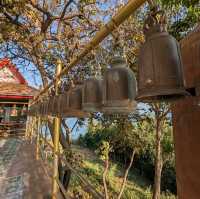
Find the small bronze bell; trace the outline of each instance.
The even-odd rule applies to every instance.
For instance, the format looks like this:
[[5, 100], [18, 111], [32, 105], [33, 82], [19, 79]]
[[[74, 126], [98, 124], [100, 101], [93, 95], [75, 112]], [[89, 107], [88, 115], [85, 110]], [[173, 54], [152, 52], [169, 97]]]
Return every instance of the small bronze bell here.
[[57, 96], [52, 96], [52, 99], [50, 100], [51, 106], [50, 104], [51, 109], [49, 110], [51, 110], [50, 114], [53, 116], [56, 116], [57, 115], [56, 104], [57, 100]]
[[39, 113], [39, 109], [38, 102], [32, 105], [33, 109], [33, 116], [37, 116]]
[[31, 105], [28, 110], [28, 114], [29, 116], [33, 116], [33, 107]]
[[48, 114], [52, 116], [55, 116], [55, 102], [56, 98], [54, 89], [53, 88], [50, 92], [48, 102]]
[[46, 98], [43, 103], [43, 112], [44, 116], [48, 115], [48, 111], [47, 113], [48, 109], [48, 100]]
[[60, 116], [63, 117], [63, 118], [68, 116], [68, 110], [69, 112], [68, 103], [68, 97], [69, 97], [68, 93], [69, 89], [69, 85], [65, 82], [66, 83], [63, 83], [62, 87], [61, 91], [62, 90], [60, 95], [58, 97], [58, 111]]
[[89, 112], [92, 113], [96, 112], [100, 112], [102, 104], [102, 81], [94, 78], [89, 78], [91, 79], [87, 79], [84, 83], [83, 89], [82, 102], [83, 111]]
[[68, 101], [67, 105], [68, 109], [68, 117], [75, 117], [79, 115], [78, 113], [81, 112], [82, 108], [82, 84], [77, 84], [74, 88], [70, 89], [68, 93]]
[[37, 106], [39, 107], [37, 107], [38, 111], [38, 115], [40, 115], [40, 117], [43, 113], [42, 112], [43, 105], [41, 101], [40, 101]]
[[44, 100], [43, 99], [41, 106], [41, 114], [42, 116], [46, 115], [46, 102], [48, 101]]
[[132, 70], [127, 67], [126, 68], [126, 63], [124, 59], [120, 57], [114, 57], [111, 63], [111, 68], [106, 71], [104, 75], [103, 84], [103, 103], [102, 112], [106, 113], [107, 114], [128, 114], [134, 111], [136, 107], [136, 103], [135, 99], [136, 95], [136, 81], [135, 76]]
[[45, 101], [45, 115], [48, 115], [49, 113], [49, 101], [48, 97]]
[[153, 10], [149, 15], [145, 22], [144, 28], [144, 32], [146, 39], [145, 43], [141, 46], [139, 57], [139, 76], [138, 91], [138, 95], [137, 99], [140, 101], [149, 102], [159, 100], [171, 100], [176, 99], [183, 96], [187, 94], [184, 88], [184, 83], [182, 69], [182, 63], [179, 45], [175, 38], [168, 34], [166, 26], [166, 17], [163, 11]]
[[59, 99], [58, 100], [60, 105], [59, 108], [59, 112], [61, 117], [67, 117], [68, 111], [69, 111], [68, 104], [68, 92], [67, 91], [63, 92], [63, 93], [59, 95]]
[[43, 102], [39, 102], [38, 106], [39, 108], [38, 107], [39, 111], [39, 114], [40, 116], [43, 115]]
[[62, 102], [62, 97], [63, 99], [62, 94], [60, 94], [55, 97], [54, 106], [54, 112], [56, 116], [61, 116], [62, 108], [61, 104]]
[[34, 108], [33, 105], [29, 107], [29, 115], [32, 116], [33, 116], [34, 112]]
[[68, 93], [68, 99], [67, 106], [68, 110], [66, 114], [68, 118], [69, 117], [86, 117], [89, 115], [87, 114], [82, 109], [82, 94], [83, 86], [82, 82], [80, 82], [78, 81], [74, 87], [75, 88], [70, 89]]

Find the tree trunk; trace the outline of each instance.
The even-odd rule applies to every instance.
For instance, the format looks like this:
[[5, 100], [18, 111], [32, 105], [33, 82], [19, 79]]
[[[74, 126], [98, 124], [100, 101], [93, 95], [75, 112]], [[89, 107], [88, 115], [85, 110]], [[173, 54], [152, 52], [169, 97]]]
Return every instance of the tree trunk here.
[[155, 168], [154, 185], [153, 195], [153, 199], [160, 199], [160, 195], [161, 191], [160, 192], [161, 182], [161, 176], [163, 163], [162, 156], [162, 150], [161, 141], [162, 137], [161, 124], [161, 120], [158, 118], [156, 118], [156, 153]]
[[126, 183], [129, 171], [133, 163], [134, 158], [136, 150], [134, 148], [131, 156], [131, 159], [127, 169], [126, 169], [122, 184], [120, 191], [120, 192], [117, 199], [120, 199], [122, 196]]
[[107, 158], [105, 161], [105, 168], [103, 174], [103, 183], [104, 187], [105, 199], [109, 199], [107, 185], [106, 179], [109, 167], [109, 161]]

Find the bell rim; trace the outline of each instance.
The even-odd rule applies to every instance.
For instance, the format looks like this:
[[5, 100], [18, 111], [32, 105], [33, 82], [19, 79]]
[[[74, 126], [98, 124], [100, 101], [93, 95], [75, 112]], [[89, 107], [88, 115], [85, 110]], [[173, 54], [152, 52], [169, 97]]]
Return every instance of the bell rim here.
[[[86, 112], [92, 113], [97, 112], [101, 112], [101, 110], [102, 104], [96, 103], [82, 103], [82, 110]], [[97, 111], [94, 111], [95, 110]]]
[[61, 113], [60, 114], [61, 117], [68, 118], [81, 118], [90, 117], [90, 113], [88, 113], [84, 111], [69, 110], [69, 112]]
[[[183, 89], [169, 89], [165, 91], [163, 89], [162, 93], [156, 92], [152, 92], [148, 94], [143, 94], [147, 91], [143, 91], [139, 90], [138, 93], [138, 95], [135, 100], [141, 102], [148, 103], [162, 101], [171, 102], [172, 101], [177, 101], [179, 99], [183, 98], [187, 96], [190, 96], [189, 92]], [[174, 95], [174, 97], [170, 98], [165, 98], [163, 97], [163, 100], [161, 100], [161, 96], [163, 96], [169, 96], [169, 97]], [[149, 89], [148, 92], [150, 92]]]
[[112, 58], [111, 59], [109, 63], [111, 67], [115, 67], [115, 64], [121, 64], [119, 63], [123, 64], [127, 64], [125, 59], [123, 57], [119, 56], [115, 56]]
[[101, 109], [101, 112], [105, 114], [127, 114], [134, 113], [136, 110], [137, 106], [137, 102], [134, 100], [133, 102], [132, 100], [130, 104], [130, 102], [128, 103], [121, 104], [121, 106], [118, 105], [117, 107], [114, 103], [104, 103]]

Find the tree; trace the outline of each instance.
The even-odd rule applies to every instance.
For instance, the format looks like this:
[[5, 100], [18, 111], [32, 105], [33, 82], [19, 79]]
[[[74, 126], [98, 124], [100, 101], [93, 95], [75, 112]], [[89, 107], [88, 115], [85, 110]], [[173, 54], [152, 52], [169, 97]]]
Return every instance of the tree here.
[[153, 104], [152, 107], [152, 111], [154, 112], [155, 116], [155, 137], [156, 135], [155, 144], [155, 149], [156, 153], [155, 158], [155, 169], [154, 186], [153, 195], [153, 199], [160, 199], [161, 187], [161, 176], [163, 165], [162, 146], [162, 140], [164, 136], [163, 137], [164, 130], [163, 132], [164, 123], [165, 123], [167, 119], [167, 115], [169, 112], [169, 108], [166, 104], [162, 103], [158, 104]]
[[104, 189], [105, 199], [109, 199], [109, 195], [107, 185], [107, 176], [109, 168], [109, 155], [112, 150], [112, 148], [109, 143], [110, 142], [104, 141], [103, 140], [99, 148], [96, 152], [99, 154], [100, 158], [104, 163], [105, 165], [104, 164], [103, 180]]

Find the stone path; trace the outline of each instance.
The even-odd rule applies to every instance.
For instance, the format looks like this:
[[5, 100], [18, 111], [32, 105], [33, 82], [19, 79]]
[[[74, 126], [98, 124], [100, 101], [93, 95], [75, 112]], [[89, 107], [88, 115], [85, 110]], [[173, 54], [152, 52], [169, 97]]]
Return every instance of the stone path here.
[[12, 164], [13, 159], [17, 156], [16, 155], [21, 143], [21, 140], [13, 138], [9, 139], [2, 139], [0, 142], [0, 198], [4, 199], [18, 199], [22, 198], [23, 188], [23, 177], [22, 175], [10, 177], [7, 177], [8, 171]]
[[22, 139], [14, 138], [9, 138], [7, 139], [1, 139], [0, 142], [0, 199], [43, 199], [48, 197], [51, 193], [51, 180], [45, 173], [45, 172], [41, 166], [41, 160], [35, 160], [35, 146], [27, 141]]

